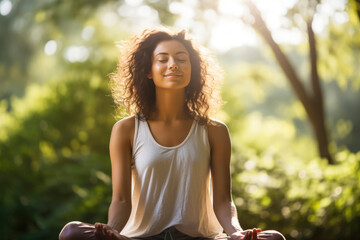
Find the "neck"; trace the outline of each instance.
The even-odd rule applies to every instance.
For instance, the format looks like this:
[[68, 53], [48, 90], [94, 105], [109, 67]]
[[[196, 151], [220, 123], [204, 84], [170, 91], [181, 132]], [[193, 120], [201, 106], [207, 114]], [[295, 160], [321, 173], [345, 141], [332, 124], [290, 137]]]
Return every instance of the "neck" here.
[[188, 117], [188, 115], [185, 109], [185, 89], [176, 89], [172, 90], [166, 89], [156, 88], [156, 108], [153, 117], [158, 120], [171, 121], [171, 120], [184, 119]]

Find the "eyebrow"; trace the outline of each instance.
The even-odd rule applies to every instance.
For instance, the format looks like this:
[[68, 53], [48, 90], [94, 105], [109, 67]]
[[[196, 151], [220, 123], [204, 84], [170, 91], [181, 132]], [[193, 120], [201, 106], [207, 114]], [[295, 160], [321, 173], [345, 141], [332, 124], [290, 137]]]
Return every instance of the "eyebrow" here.
[[[163, 55], [169, 55], [169, 53], [164, 52], [160, 52], [158, 53], [154, 56]], [[180, 52], [176, 52], [176, 55], [183, 54], [189, 55], [186, 53], [188, 52], [182, 51], [178, 51]]]

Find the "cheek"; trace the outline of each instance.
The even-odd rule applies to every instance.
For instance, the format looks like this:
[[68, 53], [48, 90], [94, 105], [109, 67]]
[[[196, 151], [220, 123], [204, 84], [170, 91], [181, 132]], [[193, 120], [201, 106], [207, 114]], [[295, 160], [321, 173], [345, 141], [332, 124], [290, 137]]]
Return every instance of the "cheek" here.
[[191, 65], [186, 68], [186, 72], [188, 76], [191, 76]]
[[186, 73], [191, 73], [191, 64], [185, 63], [187, 64], [182, 64], [181, 63], [180, 68], [184, 73], [188, 74]]
[[161, 65], [157, 64], [153, 64], [152, 66], [152, 70], [153, 74], [155, 74], [159, 72], [163, 71], [164, 67]]

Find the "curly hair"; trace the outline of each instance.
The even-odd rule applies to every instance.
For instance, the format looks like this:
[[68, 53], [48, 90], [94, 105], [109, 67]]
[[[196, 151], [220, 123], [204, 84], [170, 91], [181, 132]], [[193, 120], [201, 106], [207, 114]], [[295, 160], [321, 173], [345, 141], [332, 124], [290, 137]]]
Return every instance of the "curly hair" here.
[[215, 61], [205, 48], [196, 45], [195, 41], [187, 36], [185, 30], [173, 32], [165, 28], [153, 28], [151, 29], [146, 29], [138, 35], [135, 35], [131, 40], [123, 42], [119, 46], [121, 49], [117, 70], [110, 75], [110, 85], [114, 101], [119, 110], [125, 106], [130, 114], [138, 113], [144, 120], [149, 118], [155, 107], [155, 86], [153, 81], [146, 76], [151, 72], [153, 51], [161, 41], [176, 40], [183, 44], [189, 53], [191, 66], [191, 81], [185, 89], [185, 99], [187, 110], [192, 117], [199, 119], [201, 123], [205, 123], [209, 122], [209, 117], [215, 113], [222, 103], [219, 92], [220, 83], [222, 80], [222, 72]]

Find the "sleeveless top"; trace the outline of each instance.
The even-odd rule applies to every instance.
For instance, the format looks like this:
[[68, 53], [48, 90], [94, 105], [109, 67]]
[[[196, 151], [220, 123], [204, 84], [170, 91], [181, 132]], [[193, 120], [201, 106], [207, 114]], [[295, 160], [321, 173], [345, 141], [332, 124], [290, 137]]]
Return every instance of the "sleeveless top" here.
[[129, 219], [120, 234], [130, 237], [145, 237], [157, 235], [169, 227], [174, 227], [179, 231], [192, 237], [200, 237], [213, 238], [222, 233], [223, 230], [217, 219], [213, 210], [212, 203], [210, 172], [210, 145], [208, 139], [206, 125], [200, 125], [195, 119], [187, 136], [178, 146], [166, 147], [157, 143], [151, 133], [147, 122], [142, 120], [135, 116], [135, 129], [133, 145], [132, 168], [132, 209]]

